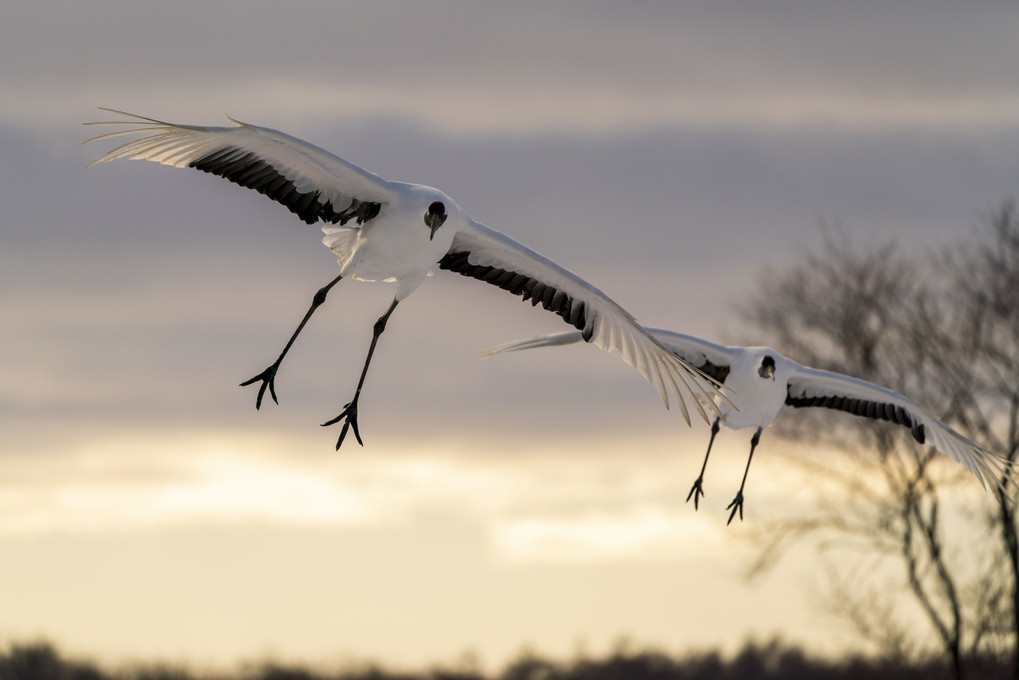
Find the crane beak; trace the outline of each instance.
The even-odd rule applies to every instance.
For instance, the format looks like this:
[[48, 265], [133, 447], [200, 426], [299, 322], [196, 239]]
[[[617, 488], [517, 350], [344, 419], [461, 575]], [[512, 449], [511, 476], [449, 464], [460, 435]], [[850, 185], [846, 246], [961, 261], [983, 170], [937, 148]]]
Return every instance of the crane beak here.
[[433, 240], [434, 235], [437, 230], [442, 224], [444, 220], [438, 219], [431, 220], [429, 225], [430, 229], [430, 233], [429, 240]]
[[759, 370], [759, 375], [763, 378], [768, 378], [774, 381], [775, 379], [775, 370], [774, 366], [770, 365], [764, 365]]

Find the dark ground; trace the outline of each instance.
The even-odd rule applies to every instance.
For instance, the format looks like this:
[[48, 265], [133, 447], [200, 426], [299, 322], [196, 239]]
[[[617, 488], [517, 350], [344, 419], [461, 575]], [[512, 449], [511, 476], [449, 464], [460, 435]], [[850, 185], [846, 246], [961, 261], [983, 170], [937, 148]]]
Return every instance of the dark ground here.
[[[778, 641], [762, 645], [749, 643], [734, 657], [724, 658], [718, 653], [708, 652], [675, 657], [652, 651], [619, 651], [603, 658], [558, 662], [527, 654], [493, 674], [439, 667], [415, 672], [388, 671], [381, 666], [363, 666], [357, 669], [326, 671], [270, 664], [247, 667], [225, 675], [209, 675], [174, 666], [158, 665], [111, 670], [89, 662], [66, 658], [52, 645], [45, 643], [12, 644], [0, 653], [0, 680], [738, 680], [849, 680], [859, 678], [871, 680], [934, 680], [951, 677], [950, 668], [939, 660], [905, 663], [894, 660], [857, 657], [835, 660], [817, 658]], [[971, 660], [965, 670], [968, 677], [990, 680], [1011, 677], [1011, 668], [991, 660]]]

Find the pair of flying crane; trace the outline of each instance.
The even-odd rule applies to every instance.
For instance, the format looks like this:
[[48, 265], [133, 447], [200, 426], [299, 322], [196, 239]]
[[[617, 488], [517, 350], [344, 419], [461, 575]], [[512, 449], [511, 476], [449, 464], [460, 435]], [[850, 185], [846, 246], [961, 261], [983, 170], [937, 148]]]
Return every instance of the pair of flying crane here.
[[241, 386], [259, 384], [255, 407], [260, 408], [266, 390], [276, 402], [275, 377], [293, 343], [332, 288], [344, 278], [396, 281], [396, 295], [374, 325], [371, 343], [354, 394], [341, 413], [322, 425], [342, 424], [335, 448], [339, 449], [349, 432], [363, 445], [358, 426], [358, 402], [377, 343], [396, 307], [419, 286], [434, 266], [489, 283], [562, 317], [574, 330], [509, 343], [490, 349], [487, 354], [585, 341], [610, 352], [614, 350], [656, 388], [667, 408], [674, 401], [689, 425], [691, 408], [711, 425], [711, 437], [701, 470], [686, 499], [698, 506], [707, 461], [719, 427], [756, 428], [739, 491], [728, 507], [730, 524], [737, 513], [743, 518], [743, 494], [749, 467], [763, 430], [772, 423], [783, 405], [824, 407], [907, 427], [918, 444], [926, 443], [966, 467], [984, 486], [1004, 490], [1015, 480], [1011, 463], [960, 434], [921, 405], [890, 389], [853, 377], [803, 366], [769, 348], [724, 346], [685, 334], [642, 327], [628, 312], [593, 285], [508, 236], [474, 221], [448, 195], [433, 187], [386, 180], [316, 146], [278, 131], [231, 120], [232, 127], [178, 125], [104, 108], [125, 119], [87, 123], [124, 128], [86, 141], [96, 141], [127, 135], [139, 135], [105, 154], [88, 166], [119, 159], [148, 160], [175, 167], [190, 167], [225, 178], [279, 202], [307, 224], [323, 223], [324, 243], [338, 257], [339, 275], [317, 291], [309, 308], [275, 362]]

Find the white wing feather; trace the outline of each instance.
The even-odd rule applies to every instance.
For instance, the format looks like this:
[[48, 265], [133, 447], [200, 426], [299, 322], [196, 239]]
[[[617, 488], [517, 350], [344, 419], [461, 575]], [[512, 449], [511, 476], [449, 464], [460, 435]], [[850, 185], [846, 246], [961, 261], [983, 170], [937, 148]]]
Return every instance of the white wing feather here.
[[[697, 337], [663, 329], [646, 328], [647, 332], [664, 346], [685, 361], [695, 366], [701, 366], [708, 362], [721, 367], [731, 367], [739, 353], [738, 349], [710, 342]], [[481, 353], [482, 358], [488, 358], [496, 354], [544, 347], [565, 345], [580, 342], [583, 334], [578, 331], [563, 331], [505, 343], [490, 348]]]
[[698, 367], [708, 362], [720, 367], [731, 368], [741, 353], [741, 349], [718, 344], [693, 336], [663, 329], [648, 329], [648, 332], [674, 353]]
[[502, 233], [472, 221], [469, 226], [458, 231], [450, 249], [450, 253], [465, 251], [469, 253], [469, 263], [479, 266], [490, 266], [523, 274], [562, 291], [575, 300], [583, 301], [591, 343], [608, 351], [619, 351], [624, 361], [637, 370], [656, 388], [668, 409], [672, 395], [689, 424], [687, 401], [691, 401], [701, 417], [708, 421], [705, 409], [717, 414], [716, 395], [728, 401], [716, 382], [670, 351], [651, 335], [626, 311], [601, 291], [564, 268]]
[[583, 334], [579, 331], [563, 331], [505, 343], [490, 348], [482, 352], [482, 358], [488, 358], [496, 354], [523, 350], [543, 347], [565, 345], [580, 342]]

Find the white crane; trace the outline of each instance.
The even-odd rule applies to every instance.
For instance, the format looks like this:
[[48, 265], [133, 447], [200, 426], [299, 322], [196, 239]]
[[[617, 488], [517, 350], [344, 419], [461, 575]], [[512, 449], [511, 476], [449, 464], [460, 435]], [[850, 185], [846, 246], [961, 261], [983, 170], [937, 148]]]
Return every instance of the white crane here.
[[[727, 525], [737, 513], [743, 518], [743, 492], [751, 460], [763, 430], [772, 424], [783, 404], [798, 407], [826, 407], [877, 420], [884, 420], [909, 428], [914, 439], [921, 444], [926, 443], [969, 469], [984, 486], [997, 486], [1003, 491], [1009, 482], [1015, 484], [1013, 466], [1003, 458], [970, 440], [938, 419], [927, 409], [898, 393], [876, 384], [841, 374], [803, 366], [768, 347], [744, 347], [719, 345], [696, 337], [661, 329], [646, 330], [678, 356], [732, 390], [731, 402], [721, 402], [719, 412], [712, 424], [711, 435], [700, 473], [686, 500], [692, 497], [697, 508], [699, 496], [703, 495], [702, 482], [710, 450], [721, 423], [732, 429], [755, 427], [747, 464], [738, 493], [726, 509], [731, 511]], [[568, 331], [507, 343], [487, 350], [482, 356], [525, 349], [574, 343], [581, 339], [579, 333]]]
[[178, 125], [109, 109], [101, 109], [127, 117], [119, 121], [96, 121], [85, 125], [129, 126], [85, 141], [90, 142], [126, 135], [142, 135], [109, 151], [87, 167], [119, 159], [148, 160], [175, 167], [193, 168], [225, 178], [276, 200], [308, 224], [323, 222], [324, 244], [336, 254], [341, 273], [316, 293], [309, 309], [274, 363], [241, 385], [260, 384], [255, 406], [259, 408], [266, 388], [276, 402], [274, 379], [284, 357], [315, 310], [324, 302], [330, 289], [343, 278], [396, 281], [396, 293], [390, 306], [374, 325], [373, 335], [355, 393], [339, 415], [322, 425], [344, 421], [335, 447], [340, 448], [349, 428], [363, 446], [357, 423], [358, 400], [376, 344], [397, 304], [415, 290], [434, 266], [487, 282], [553, 312], [580, 331], [581, 338], [603, 349], [619, 351], [623, 359], [654, 385], [668, 409], [672, 395], [689, 425], [688, 399], [706, 421], [705, 409], [717, 413], [716, 402], [726, 403], [715, 382], [658, 343], [632, 316], [602, 292], [564, 268], [514, 240], [471, 219], [449, 196], [432, 187], [386, 180], [320, 148], [278, 131], [230, 120], [232, 128]]

